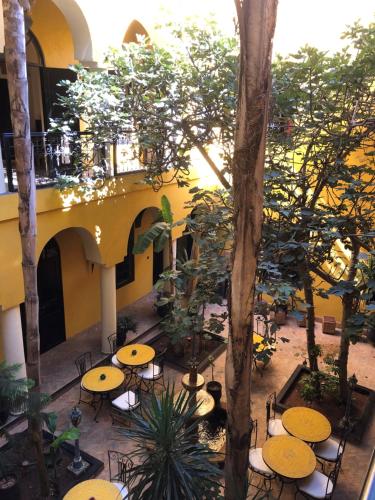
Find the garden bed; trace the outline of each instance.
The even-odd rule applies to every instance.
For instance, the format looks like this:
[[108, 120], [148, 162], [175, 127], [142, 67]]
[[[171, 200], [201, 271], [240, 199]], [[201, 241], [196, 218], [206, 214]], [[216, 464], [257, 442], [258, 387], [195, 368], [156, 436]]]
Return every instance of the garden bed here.
[[[355, 422], [352, 430], [349, 436], [350, 441], [360, 442], [367, 427], [370, 421], [375, 398], [375, 392], [363, 386], [357, 385], [353, 391], [350, 415], [351, 419]], [[285, 385], [277, 396], [276, 401], [276, 411], [282, 412], [291, 407], [298, 406], [307, 406], [300, 393], [300, 389], [299, 385], [304, 375], [310, 374], [310, 369], [302, 365], [298, 365]], [[332, 395], [331, 397], [325, 397], [320, 401], [316, 401], [311, 404], [311, 407], [319, 411], [327, 417], [331, 424], [333, 433], [339, 435], [341, 430], [338, 425], [345, 413], [345, 404], [339, 405]]]
[[[12, 500], [40, 500], [40, 494], [34, 449], [28, 443], [27, 431], [15, 435], [16, 442], [13, 447], [6, 445], [0, 449], [4, 459], [9, 458], [15, 466], [14, 470], [17, 477], [20, 490], [20, 496], [12, 498]], [[57, 476], [56, 486], [57, 486], [55, 494], [48, 497], [50, 499], [62, 499], [68, 490], [78, 483], [96, 476], [103, 470], [104, 463], [81, 450], [81, 457], [91, 465], [77, 478], [72, 472], [67, 470], [67, 466], [72, 462], [74, 455], [74, 446], [65, 442], [60, 446], [61, 452], [59, 462], [56, 468]], [[43, 432], [45, 443], [51, 441], [51, 433]], [[51, 479], [53, 475], [53, 470], [48, 469]], [[0, 498], [2, 498], [0, 491]]]
[[[189, 371], [190, 367], [190, 363], [192, 356], [192, 342], [190, 337], [183, 340], [184, 349], [181, 356], [177, 356], [170, 342], [170, 338], [167, 334], [161, 333], [147, 344], [151, 345], [158, 353], [167, 347], [167, 350], [165, 360], [167, 363], [172, 365], [179, 370], [183, 372]], [[213, 357], [215, 360], [226, 348], [226, 340], [222, 336], [208, 332], [204, 335], [208, 336], [202, 341], [201, 352], [197, 355], [198, 367], [198, 371], [201, 372], [209, 365], [209, 357]]]

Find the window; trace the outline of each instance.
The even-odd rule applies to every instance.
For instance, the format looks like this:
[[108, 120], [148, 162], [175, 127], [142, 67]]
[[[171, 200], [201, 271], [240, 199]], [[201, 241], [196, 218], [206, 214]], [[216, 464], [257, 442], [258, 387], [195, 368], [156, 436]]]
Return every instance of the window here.
[[134, 225], [133, 223], [130, 233], [129, 237], [127, 250], [127, 254], [122, 262], [116, 264], [116, 289], [120, 288], [134, 281], [135, 277], [135, 270], [133, 249], [134, 245]]

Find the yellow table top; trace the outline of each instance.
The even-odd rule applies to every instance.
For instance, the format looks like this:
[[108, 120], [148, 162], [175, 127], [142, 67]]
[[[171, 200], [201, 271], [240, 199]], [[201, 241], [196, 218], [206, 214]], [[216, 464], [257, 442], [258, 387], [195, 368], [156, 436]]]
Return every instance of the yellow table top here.
[[263, 459], [268, 466], [276, 473], [284, 477], [292, 479], [301, 479], [307, 477], [315, 470], [316, 464], [316, 458], [311, 448], [305, 443], [296, 437], [281, 435], [267, 439], [263, 445], [262, 450]]
[[[124, 365], [133, 366], [141, 366], [147, 364], [153, 360], [156, 354], [154, 349], [150, 346], [143, 344], [129, 344], [118, 351], [116, 355], [118, 360]], [[136, 352], [135, 355], [131, 353]]]
[[[124, 381], [125, 377], [123, 372], [119, 369], [115, 367], [109, 366], [100, 366], [90, 370], [83, 376], [82, 380], [82, 384], [84, 388], [92, 392], [100, 392], [98, 393], [107, 392], [113, 390], [119, 387]], [[101, 379], [101, 375], [105, 375], [105, 379]]]
[[121, 495], [119, 489], [112, 483], [108, 481], [100, 479], [91, 479], [79, 483], [66, 493], [63, 500], [89, 500], [93, 498], [96, 500], [121, 500]]
[[203, 376], [199, 372], [197, 375], [197, 380], [195, 384], [191, 384], [190, 380], [189, 379], [189, 373], [187, 373], [183, 375], [182, 379], [182, 383], [183, 387], [189, 391], [193, 390], [197, 390], [201, 389], [204, 385], [205, 381]]
[[319, 412], [313, 409], [305, 407], [294, 407], [285, 411], [282, 416], [282, 423], [285, 429], [292, 435], [304, 441], [312, 443], [316, 443], [324, 441], [331, 435], [331, 425], [327, 418]]

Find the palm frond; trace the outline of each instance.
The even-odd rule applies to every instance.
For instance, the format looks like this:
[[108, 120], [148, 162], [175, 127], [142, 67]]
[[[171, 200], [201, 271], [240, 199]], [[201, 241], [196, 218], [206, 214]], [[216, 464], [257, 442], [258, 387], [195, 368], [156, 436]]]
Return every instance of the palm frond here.
[[166, 228], [167, 224], [164, 222], [158, 222], [148, 229], [143, 234], [139, 235], [137, 240], [133, 248], [133, 254], [140, 254], [144, 252], [163, 232]]

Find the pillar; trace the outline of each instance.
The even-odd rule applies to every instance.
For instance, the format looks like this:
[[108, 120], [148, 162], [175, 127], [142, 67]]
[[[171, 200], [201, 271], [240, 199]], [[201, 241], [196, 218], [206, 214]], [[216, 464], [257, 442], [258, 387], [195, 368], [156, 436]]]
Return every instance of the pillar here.
[[102, 334], [102, 353], [110, 353], [110, 348], [108, 340], [108, 336], [116, 332], [116, 313], [117, 315], [116, 306], [116, 279], [115, 266], [107, 267], [101, 266], [101, 312]]
[[14, 307], [0, 312], [0, 328], [4, 353], [5, 361], [9, 364], [20, 364], [21, 367], [18, 373], [19, 378], [22, 378], [26, 377], [26, 372], [25, 357], [23, 339], [21, 318], [19, 305]]
[[7, 190], [5, 182], [4, 168], [2, 159], [1, 146], [0, 149], [0, 194], [3, 194], [7, 192]]
[[173, 256], [172, 269], [176, 270], [176, 266], [177, 252], [177, 239], [176, 239], [172, 241], [172, 252]]

